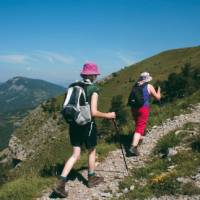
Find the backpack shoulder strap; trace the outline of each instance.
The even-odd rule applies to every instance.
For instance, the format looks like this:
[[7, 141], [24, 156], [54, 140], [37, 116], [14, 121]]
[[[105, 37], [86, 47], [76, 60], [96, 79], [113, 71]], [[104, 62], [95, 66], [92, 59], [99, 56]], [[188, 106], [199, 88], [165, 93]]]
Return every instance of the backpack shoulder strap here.
[[77, 101], [75, 103], [77, 108], [79, 109], [80, 107], [80, 100], [82, 93], [85, 101], [86, 101], [85, 93], [83, 88], [79, 86], [74, 86], [77, 87], [78, 91], [79, 91], [78, 96], [76, 99]]
[[74, 89], [73, 87], [69, 87], [67, 90], [66, 96], [64, 101], [63, 106], [64, 107], [68, 104]]
[[88, 102], [87, 89], [87, 87], [90, 85], [85, 83], [81, 81], [79, 83], [78, 81], [78, 86], [80, 86], [83, 90], [83, 94], [85, 102]]

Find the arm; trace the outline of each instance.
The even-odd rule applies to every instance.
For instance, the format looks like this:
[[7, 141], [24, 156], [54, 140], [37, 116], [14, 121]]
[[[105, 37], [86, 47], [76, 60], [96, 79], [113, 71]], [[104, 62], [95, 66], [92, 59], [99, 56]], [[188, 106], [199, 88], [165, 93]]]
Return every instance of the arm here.
[[156, 91], [152, 85], [150, 84], [148, 84], [148, 90], [150, 95], [153, 96], [156, 100], [160, 100], [161, 98], [161, 94], [160, 87], [158, 87], [157, 93]]
[[104, 113], [99, 111], [98, 108], [98, 95], [96, 92], [92, 94], [91, 101], [91, 113], [92, 117], [97, 117], [101, 118], [114, 119], [116, 117], [115, 112]]

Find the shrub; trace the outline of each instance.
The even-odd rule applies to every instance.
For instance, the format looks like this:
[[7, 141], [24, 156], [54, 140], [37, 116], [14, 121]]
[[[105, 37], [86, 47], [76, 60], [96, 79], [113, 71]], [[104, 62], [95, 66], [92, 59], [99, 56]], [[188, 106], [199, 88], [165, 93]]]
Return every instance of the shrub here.
[[180, 183], [175, 180], [174, 180], [170, 178], [168, 179], [164, 179], [164, 181], [156, 183], [152, 183], [150, 186], [151, 189], [156, 196], [170, 195], [174, 195], [178, 193], [179, 193], [180, 189]]
[[13, 199], [18, 200], [28, 200], [32, 199], [37, 196], [34, 194], [37, 194], [42, 191], [45, 187], [49, 186], [53, 181], [55, 179], [49, 179], [36, 177], [32, 177], [30, 178], [21, 178], [7, 183], [1, 187], [0, 194], [0, 199], [3, 200]]
[[199, 188], [192, 183], [187, 183], [183, 185], [181, 191], [182, 194], [185, 195], [191, 195], [189, 196], [193, 195], [197, 195], [200, 194], [200, 188]]
[[165, 155], [168, 154], [168, 150], [170, 147], [174, 147], [180, 143], [181, 141], [181, 140], [180, 136], [175, 135], [175, 133], [172, 133], [168, 134], [161, 138], [158, 142], [153, 152], [155, 153], [153, 154], [156, 154], [161, 153]]

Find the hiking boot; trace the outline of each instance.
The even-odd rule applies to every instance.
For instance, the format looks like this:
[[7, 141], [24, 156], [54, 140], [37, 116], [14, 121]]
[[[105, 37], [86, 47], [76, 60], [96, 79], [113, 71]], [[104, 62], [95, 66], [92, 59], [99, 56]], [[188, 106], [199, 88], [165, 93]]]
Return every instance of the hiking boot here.
[[100, 177], [95, 175], [91, 175], [93, 176], [88, 176], [88, 187], [90, 188], [95, 186], [101, 183], [102, 182], [104, 182], [104, 178], [102, 177]]
[[64, 180], [60, 180], [58, 181], [56, 186], [53, 190], [56, 194], [58, 197], [63, 198], [67, 197], [68, 195], [68, 193], [65, 189], [65, 181]]
[[128, 151], [127, 155], [128, 157], [135, 156], [139, 156], [139, 153], [137, 147], [131, 146]]

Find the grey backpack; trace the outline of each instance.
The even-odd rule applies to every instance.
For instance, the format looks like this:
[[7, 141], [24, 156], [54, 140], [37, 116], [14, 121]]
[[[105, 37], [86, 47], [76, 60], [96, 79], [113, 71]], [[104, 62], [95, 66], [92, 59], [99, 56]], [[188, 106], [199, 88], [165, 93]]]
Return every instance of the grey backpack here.
[[82, 86], [78, 85], [75, 84], [74, 86], [73, 84], [68, 88], [67, 92], [63, 106], [63, 108], [62, 113], [67, 122], [70, 123], [74, 122], [79, 125], [84, 125], [90, 122], [91, 122], [91, 113], [90, 106], [87, 100], [86, 94]]

